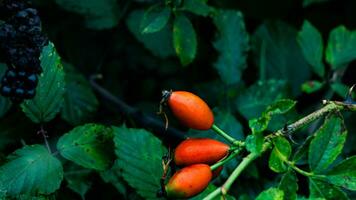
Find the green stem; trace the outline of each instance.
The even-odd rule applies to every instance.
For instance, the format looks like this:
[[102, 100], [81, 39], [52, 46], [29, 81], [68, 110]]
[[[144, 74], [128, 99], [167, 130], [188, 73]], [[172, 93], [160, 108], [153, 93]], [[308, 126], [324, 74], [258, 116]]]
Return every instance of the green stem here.
[[296, 166], [293, 162], [289, 161], [285, 161], [285, 163], [298, 173], [304, 176], [309, 177], [321, 178], [325, 178], [325, 175], [321, 175], [315, 174], [314, 173], [305, 171]]
[[[342, 110], [346, 110], [355, 111], [356, 105], [350, 104], [346, 104], [342, 102], [324, 101], [325, 106], [318, 110], [306, 116], [291, 124], [286, 127], [279, 130], [274, 133], [274, 135], [285, 135], [293, 133], [301, 128], [317, 119], [322, 117], [328, 113]], [[246, 167], [253, 161], [257, 158], [264, 152], [271, 147], [272, 143], [267, 140], [263, 145], [263, 151], [259, 154], [255, 153], [251, 153], [242, 160], [242, 161], [235, 169], [224, 184], [205, 197], [204, 200], [210, 200], [216, 197], [221, 194], [224, 195], [227, 193], [233, 183]], [[223, 136], [225, 138], [234, 144], [235, 144], [235, 141], [230, 140], [231, 137], [224, 133], [223, 130], [221, 133], [215, 125], [213, 125], [213, 129]], [[318, 177], [321, 176], [312, 174], [313, 173], [306, 172], [293, 165], [295, 170], [300, 173], [303, 173], [303, 175]], [[241, 144], [245, 144], [239, 141], [237, 141]]]
[[241, 150], [240, 147], [239, 149], [235, 149], [231, 154], [230, 152], [230, 155], [224, 159], [216, 163], [210, 167], [212, 171], [223, 165], [232, 159], [236, 157], [236, 155], [238, 155]]
[[255, 153], [250, 153], [249, 155], [245, 157], [242, 161], [232, 173], [227, 180], [222, 186], [218, 188], [214, 191], [204, 198], [204, 200], [211, 200], [213, 199], [220, 194], [226, 194], [227, 192], [230, 188], [233, 183], [245, 168], [254, 160], [260, 155]]
[[240, 141], [235, 139], [236, 138], [231, 137], [230, 135], [226, 133], [222, 130], [215, 124], [213, 124], [211, 128], [218, 134], [224, 138], [229, 142], [234, 145], [241, 146], [243, 146], [243, 142]]
[[300, 174], [307, 177], [314, 176], [314, 174], [310, 172], [305, 171], [301, 169], [294, 165], [294, 163], [290, 161], [285, 161], [286, 165], [287, 163], [288, 165], [289, 166], [294, 170]]

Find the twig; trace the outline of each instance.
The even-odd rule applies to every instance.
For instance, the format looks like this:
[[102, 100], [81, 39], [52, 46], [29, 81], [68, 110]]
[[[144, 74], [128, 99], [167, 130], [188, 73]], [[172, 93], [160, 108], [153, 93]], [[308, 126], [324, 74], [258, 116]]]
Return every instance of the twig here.
[[279, 132], [284, 135], [287, 135], [292, 133], [309, 123], [323, 116], [327, 113], [338, 110], [343, 108], [343, 106], [339, 105], [330, 102], [320, 109], [300, 119], [292, 124], [291, 124], [277, 132]]
[[242, 142], [238, 140], [237, 140], [226, 133], [222, 130], [215, 124], [213, 124], [211, 128], [213, 130], [218, 134], [228, 141], [229, 142], [234, 145], [241, 146], [243, 145], [243, 142]]
[[117, 109], [124, 114], [133, 118], [137, 125], [143, 128], [147, 128], [152, 130], [159, 138], [163, 139], [167, 139], [175, 143], [179, 142], [187, 137], [183, 132], [171, 127], [165, 128], [165, 124], [160, 120], [156, 117], [151, 116], [141, 112], [139, 109], [130, 106], [123, 101], [119, 98], [115, 96], [96, 82], [97, 79], [101, 79], [103, 76], [98, 74], [90, 76], [89, 80], [91, 85], [94, 89], [97, 92], [103, 97], [111, 102], [115, 104]]
[[232, 159], [234, 158], [240, 153], [241, 149], [242, 148], [238, 148], [234, 150], [228, 155], [229, 156], [211, 166], [210, 167], [210, 168], [212, 171], [218, 168], [228, 162]]
[[[288, 135], [293, 133], [308, 124], [317, 119], [322, 117], [328, 113], [344, 110], [356, 111], [356, 104], [347, 104], [342, 102], [328, 101], [323, 101], [325, 106], [318, 110], [310, 114], [291, 124], [286, 127], [279, 130], [275, 132], [272, 136], [283, 135]], [[251, 153], [244, 158], [241, 163], [237, 166], [233, 172], [223, 185], [214, 191], [204, 198], [204, 200], [211, 200], [221, 194], [224, 195], [227, 193], [233, 183], [247, 166], [264, 152], [272, 146], [270, 140], [265, 140], [261, 154]]]
[[37, 133], [37, 134], [41, 134], [44, 140], [46, 146], [50, 154], [52, 153], [47, 139], [48, 135], [47, 136], [47, 131], [44, 130], [43, 125], [41, 125], [40, 129]]

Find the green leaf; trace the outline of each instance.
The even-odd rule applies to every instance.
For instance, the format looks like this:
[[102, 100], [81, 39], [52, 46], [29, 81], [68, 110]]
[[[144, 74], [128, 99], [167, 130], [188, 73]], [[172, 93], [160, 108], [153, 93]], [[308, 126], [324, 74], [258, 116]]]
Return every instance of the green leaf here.
[[0, 118], [1, 118], [8, 112], [11, 107], [12, 103], [11, 102], [8, 98], [1, 96], [0, 97]]
[[250, 120], [249, 121], [249, 126], [251, 129], [253, 134], [258, 132], [260, 133], [264, 131], [268, 128], [269, 123], [271, 120], [273, 115], [285, 114], [286, 113], [294, 107], [296, 103], [297, 102], [289, 99], [281, 99], [277, 100], [267, 107], [265, 111], [263, 112], [261, 117]]
[[79, 14], [83, 16], [85, 20], [86, 26], [93, 29], [107, 29], [112, 28], [118, 24], [120, 10], [116, 0], [74, 0], [76, 1], [68, 0], [55, 0], [56, 3], [65, 10]]
[[66, 73], [65, 82], [66, 80], [66, 90], [64, 96], [64, 103], [61, 112], [61, 117], [68, 122], [73, 125], [77, 125], [82, 123], [86, 121], [96, 110], [99, 103], [89, 83], [86, 78], [75, 69], [72, 65], [64, 63], [64, 69]]
[[116, 150], [117, 162], [123, 177], [140, 195], [146, 199], [159, 199], [156, 197], [156, 193], [160, 186], [160, 178], [163, 172], [161, 161], [162, 157], [167, 151], [162, 144], [160, 140], [144, 129], [138, 129], [122, 127], [113, 127], [115, 136], [114, 139]]
[[277, 100], [267, 107], [265, 113], [268, 113], [270, 115], [275, 115], [284, 114], [291, 110], [296, 104], [296, 101], [295, 101], [288, 99], [280, 99], [278, 100]]
[[169, 20], [171, 14], [171, 10], [167, 7], [159, 4], [158, 5], [154, 5], [149, 8], [145, 13], [142, 20], [141, 25], [141, 32], [142, 34], [149, 33], [154, 33], [161, 30], [165, 27]]
[[214, 67], [216, 68], [219, 74], [222, 81], [227, 84], [236, 84], [241, 80], [242, 72], [247, 66], [246, 62], [247, 56], [247, 52], [249, 49], [249, 36], [246, 30], [242, 13], [238, 11], [228, 10], [218, 10], [216, 15], [213, 16], [214, 23], [217, 28], [217, 32], [216, 39], [213, 44], [215, 48], [219, 53], [218, 60], [214, 63]]
[[246, 139], [245, 144], [246, 142], [246, 148], [249, 152], [259, 154], [262, 152], [263, 144], [264, 139], [262, 133], [258, 132], [252, 135], [249, 135]]
[[309, 79], [311, 74], [310, 69], [296, 41], [297, 35], [297, 30], [285, 23], [278, 21], [276, 22], [268, 22], [258, 27], [253, 37], [254, 53], [257, 55], [255, 60], [260, 69], [260, 80], [275, 79], [285, 80], [291, 86], [293, 95], [296, 96], [300, 94], [300, 85]]
[[315, 134], [315, 138], [311, 141], [309, 149], [308, 160], [309, 158], [309, 164], [310, 168], [313, 172], [318, 173], [325, 171], [341, 152], [346, 139], [347, 131], [344, 126], [342, 118], [333, 115], [326, 118], [324, 123]]
[[284, 198], [284, 192], [282, 190], [275, 188], [271, 188], [262, 192], [257, 196], [256, 200], [283, 200]]
[[214, 10], [214, 8], [207, 5], [207, 1], [205, 0], [184, 0], [183, 3], [182, 10], [187, 11], [188, 11], [197, 15], [200, 15], [205, 17], [209, 15], [209, 13], [213, 12]]
[[255, 118], [251, 120], [249, 120], [249, 126], [253, 134], [260, 133], [261, 133], [267, 129], [270, 119], [271, 121], [271, 116], [267, 114], [259, 118]]
[[[0, 96], [0, 118], [2, 118], [7, 112], [10, 108], [12, 104], [10, 100], [7, 98], [1, 95]], [[3, 77], [5, 73], [7, 68], [6, 64], [2, 63], [0, 63], [0, 77]]]
[[62, 106], [63, 102], [63, 97], [65, 90], [64, 71], [60, 61], [60, 58], [55, 49], [53, 43], [48, 43], [50, 44], [43, 48], [42, 53], [40, 59], [43, 72], [40, 76], [38, 85], [36, 89], [36, 95], [33, 99], [24, 101], [21, 105], [23, 111], [33, 122], [38, 123], [48, 122], [54, 118], [60, 110]]
[[67, 159], [77, 164], [86, 168], [98, 170], [105, 170], [111, 165], [113, 161], [111, 140], [113, 136], [111, 128], [96, 124], [84, 124], [86, 125], [74, 127], [74, 129], [60, 137], [60, 138], [57, 144], [57, 148], [62, 156]]
[[314, 81], [308, 81], [302, 84], [302, 91], [308, 94], [314, 93], [315, 92], [321, 89], [324, 85], [324, 84], [318, 81], [312, 80]]
[[301, 146], [299, 147], [298, 148], [293, 156], [293, 162], [297, 163], [298, 164], [306, 164], [307, 162], [307, 157], [310, 143], [314, 137], [315, 136], [308, 136], [307, 138]]
[[347, 200], [349, 199], [345, 193], [337, 187], [322, 181], [315, 179], [309, 178], [309, 182], [310, 198], [319, 198], [332, 199], [343, 200]]
[[337, 83], [332, 83], [331, 86], [332, 90], [339, 96], [342, 98], [346, 98], [347, 94], [348, 96], [349, 91], [349, 87], [341, 83], [335, 82]]
[[355, 191], [356, 189], [356, 156], [352, 156], [352, 157], [346, 159], [342, 161], [342, 162], [335, 166], [329, 171], [327, 173], [326, 179], [331, 183], [338, 186], [351, 190]]
[[[199, 200], [203, 199], [212, 192], [216, 190], [218, 188], [215, 185], [211, 184], [209, 184], [207, 188], [202, 192], [198, 195], [192, 198], [189, 198], [189, 200]], [[236, 199], [232, 196], [228, 195], [221, 196], [223, 195], [219, 195], [212, 199], [213, 200], [221, 200], [223, 198], [226, 200], [234, 200]]]
[[69, 184], [66, 186], [76, 193], [80, 195], [83, 200], [85, 199], [85, 195], [87, 192], [91, 187], [92, 183], [89, 178], [91, 174], [92, 170], [88, 169], [84, 169], [76, 164], [70, 163], [68, 167], [65, 167], [65, 172], [64, 177], [67, 183]]
[[314, 72], [320, 76], [321, 77], [323, 77], [325, 73], [325, 67], [322, 61], [323, 57], [323, 48], [324, 48], [321, 34], [320, 33], [309, 21], [305, 20], [303, 24], [302, 29], [298, 34], [297, 39], [298, 43], [302, 50], [302, 52], [306, 60], [312, 68]]
[[294, 171], [292, 170], [290, 170], [283, 175], [279, 184], [278, 188], [284, 192], [284, 200], [296, 200], [297, 198], [297, 194], [298, 186], [297, 181], [298, 181]]
[[15, 196], [21, 194], [33, 195], [42, 194], [49, 194], [59, 189], [63, 176], [63, 169], [59, 160], [50, 154], [44, 146], [40, 145], [33, 145], [29, 146], [25, 146], [22, 148], [17, 150], [8, 156], [8, 162], [0, 167], [0, 191], [4, 192], [9, 196]]
[[174, 48], [173, 50], [172, 34], [171, 27], [167, 25], [159, 31], [154, 33], [148, 34], [141, 34], [140, 27], [140, 25], [144, 15], [144, 10], [136, 10], [131, 12], [128, 16], [126, 20], [126, 23], [129, 29], [133, 34], [138, 41], [139, 41], [154, 55], [161, 58], [167, 58], [167, 57], [175, 55]]
[[182, 65], [185, 66], [191, 63], [194, 59], [196, 55], [197, 47], [197, 40], [195, 31], [189, 19], [183, 14], [178, 14], [175, 18], [173, 28], [173, 42], [175, 51], [178, 56], [180, 60]]
[[306, 7], [312, 4], [321, 3], [323, 3], [328, 1], [330, 0], [304, 0], [303, 2], [303, 6]]
[[[56, 200], [56, 198], [55, 194], [47, 195], [40, 195], [32, 196], [34, 195], [29, 195], [23, 194], [25, 195], [19, 195], [15, 197], [16, 199], [17, 200]], [[7, 200], [9, 199], [4, 199]]]
[[125, 196], [127, 195], [126, 183], [122, 176], [122, 174], [120, 171], [121, 167], [118, 165], [118, 161], [116, 160], [113, 166], [109, 169], [99, 173], [104, 182], [109, 183], [110, 183], [116, 188], [119, 193]]
[[279, 136], [279, 137], [274, 138], [273, 143], [274, 147], [270, 155], [269, 161], [269, 165], [270, 169], [278, 173], [285, 172], [287, 169], [287, 167], [284, 162], [288, 160], [291, 154], [292, 150], [291, 146], [288, 140], [283, 137]]
[[287, 96], [286, 87], [285, 81], [271, 80], [266, 81], [259, 81], [240, 93], [236, 100], [236, 107], [239, 112], [247, 119], [255, 118], [260, 116], [262, 112], [266, 109], [268, 105], [274, 102], [279, 99], [281, 99]]
[[329, 36], [328, 43], [326, 51], [326, 59], [328, 63], [332, 66], [332, 69], [337, 69], [343, 67], [344, 67], [349, 64], [352, 60], [356, 59], [356, 31], [350, 31], [344, 26], [342, 25], [335, 28], [331, 31]]
[[297, 200], [327, 200], [325, 198], [321, 198], [311, 197], [308, 198], [303, 196], [299, 196], [298, 195]]

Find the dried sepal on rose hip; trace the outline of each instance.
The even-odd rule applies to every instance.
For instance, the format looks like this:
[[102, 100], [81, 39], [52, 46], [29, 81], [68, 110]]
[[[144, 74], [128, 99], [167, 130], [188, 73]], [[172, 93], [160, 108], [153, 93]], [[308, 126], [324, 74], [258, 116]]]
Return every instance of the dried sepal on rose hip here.
[[194, 129], [201, 130], [207, 130], [211, 128], [214, 122], [214, 116], [211, 110], [207, 104], [201, 98], [194, 94], [190, 92], [184, 91], [170, 91], [164, 90], [162, 93], [162, 102], [167, 103], [173, 114], [184, 126]]
[[216, 140], [208, 138], [188, 138], [180, 143], [176, 148], [174, 152], [174, 161], [176, 165], [181, 166], [185, 166], [199, 163], [211, 165], [217, 162], [225, 157], [229, 154], [230, 147], [226, 144]]
[[198, 194], [204, 190], [208, 185], [212, 178], [212, 172], [209, 165], [203, 164], [195, 164], [185, 167], [178, 171], [172, 176], [167, 184], [166, 183], [165, 190], [168, 198], [187, 198], [192, 197]]

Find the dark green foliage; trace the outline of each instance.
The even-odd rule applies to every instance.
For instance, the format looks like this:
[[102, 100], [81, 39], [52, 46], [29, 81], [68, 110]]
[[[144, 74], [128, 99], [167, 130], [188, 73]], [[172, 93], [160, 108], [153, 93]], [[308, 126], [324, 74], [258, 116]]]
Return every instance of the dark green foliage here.
[[36, 123], [40, 123], [47, 122], [53, 119], [60, 110], [63, 103], [63, 97], [65, 85], [64, 74], [64, 70], [62, 65], [60, 62], [60, 58], [55, 49], [54, 45], [51, 43], [43, 49], [40, 59], [41, 61], [41, 67], [43, 68], [43, 72], [39, 80], [39, 85], [36, 90], [36, 95], [33, 99], [25, 101], [21, 105], [23, 111], [32, 121]]
[[[356, 83], [356, 1], [307, 0], [297, 1], [275, 0], [271, 1], [255, 0], [243, 1], [209, 0], [51, 0], [0, 0], [0, 45], [14, 46], [22, 51], [0, 51], [0, 76], [26, 78], [19, 70], [22, 62], [25, 57], [38, 64], [37, 78], [31, 78], [32, 83], [38, 84], [33, 98], [19, 104], [13, 103], [5, 96], [0, 95], [0, 200], [22, 199], [27, 200], [121, 199], [125, 200], [164, 199], [164, 186], [178, 168], [171, 157], [177, 144], [187, 137], [216, 139], [232, 147], [220, 175], [214, 178], [203, 192], [189, 199], [198, 200], [217, 194], [213, 199], [264, 200], [311, 200], [356, 199], [356, 179], [355, 112], [356, 90], [350, 91], [351, 86]], [[213, 130], [194, 130], [183, 127], [164, 103], [160, 104], [162, 90], [188, 91], [198, 95], [212, 108], [215, 124], [235, 140]], [[22, 53], [26, 43], [40, 43], [45, 39], [31, 34], [12, 42], [14, 29], [5, 30], [12, 15], [30, 5], [37, 9], [39, 18], [33, 17], [25, 23], [33, 23], [38, 28], [29, 30], [18, 20], [14, 26], [18, 36], [26, 28], [26, 33], [37, 33], [41, 31], [49, 37], [49, 43], [33, 52]], [[0, 87], [6, 90], [7, 80], [0, 83]], [[326, 107], [332, 111], [319, 114]], [[336, 105], [322, 100], [337, 101]], [[8, 63], [10, 54], [16, 56]], [[1, 38], [11, 38], [4, 43]]]
[[112, 129], [108, 127], [102, 125], [92, 124], [86, 124], [82, 126], [78, 126], [69, 132], [60, 137], [57, 144], [57, 148], [63, 157], [76, 163], [77, 164], [90, 169], [103, 170], [108, 169], [111, 163], [112, 157], [110, 152], [113, 147], [110, 143], [113, 137]]
[[242, 71], [246, 68], [247, 53], [249, 49], [249, 36], [246, 31], [243, 16], [241, 12], [230, 10], [218, 10], [214, 19], [214, 23], [217, 28], [216, 40], [213, 43], [215, 49], [219, 52], [219, 56], [217, 61], [215, 62], [214, 66], [217, 70], [220, 76], [222, 81], [227, 84], [234, 84], [239, 83], [242, 75]]
[[284, 196], [286, 200], [294, 200], [297, 198], [298, 182], [297, 177], [294, 171], [291, 170], [291, 171], [286, 172], [282, 177], [278, 188], [284, 192], [285, 196]]
[[137, 189], [137, 192], [146, 199], [156, 199], [156, 192], [160, 187], [159, 177], [163, 174], [161, 162], [162, 157], [167, 150], [162, 146], [161, 142], [146, 130], [135, 129], [131, 129], [124, 127], [114, 127], [114, 132], [115, 152], [118, 158], [117, 163], [124, 179], [131, 186]]
[[5, 194], [11, 196], [15, 196], [21, 194], [35, 195], [42, 194], [50, 194], [58, 189], [63, 178], [63, 169], [59, 160], [51, 155], [43, 145], [32, 145], [30, 146], [26, 146], [16, 151], [8, 156], [8, 161], [0, 167], [0, 191]]

